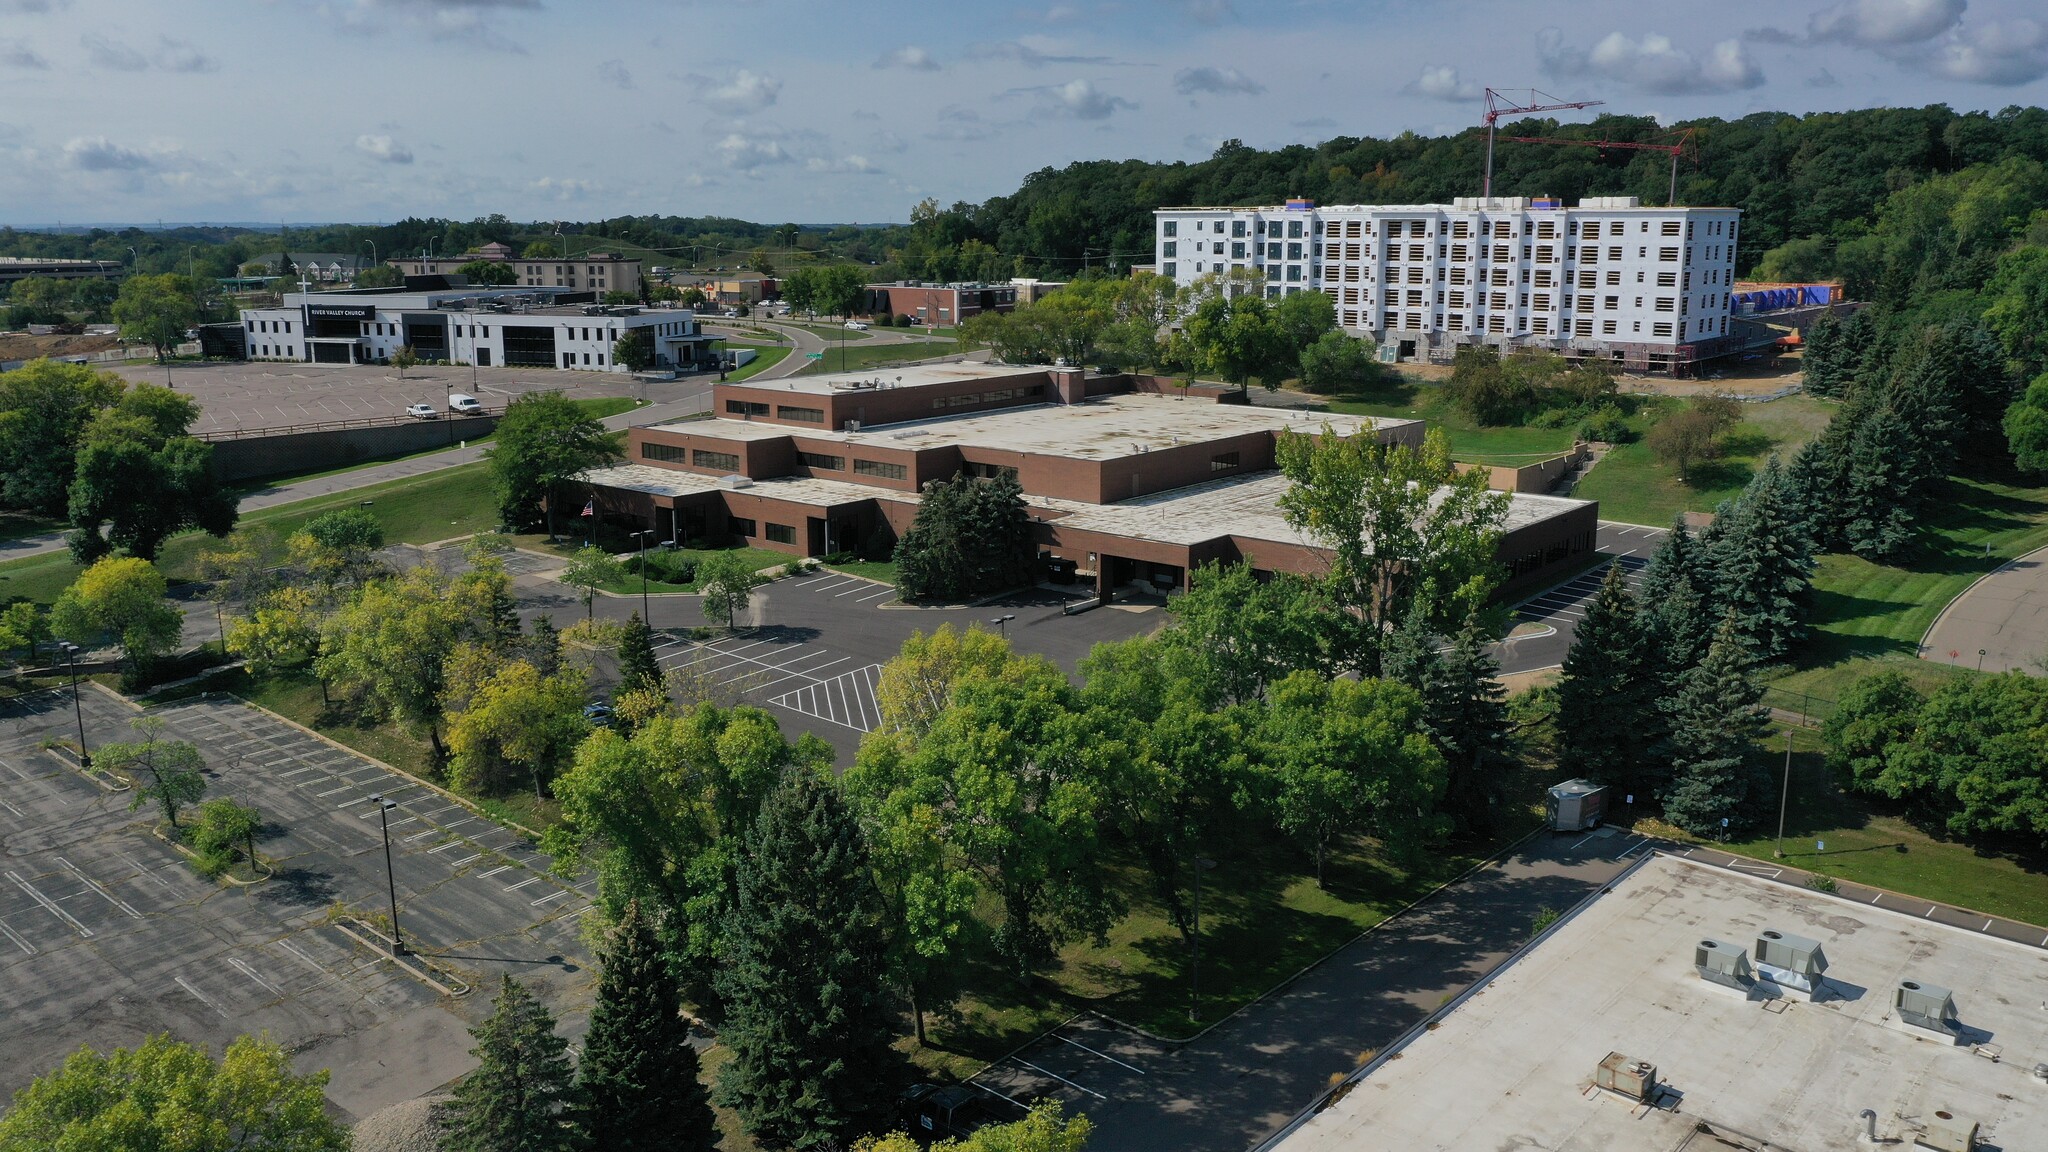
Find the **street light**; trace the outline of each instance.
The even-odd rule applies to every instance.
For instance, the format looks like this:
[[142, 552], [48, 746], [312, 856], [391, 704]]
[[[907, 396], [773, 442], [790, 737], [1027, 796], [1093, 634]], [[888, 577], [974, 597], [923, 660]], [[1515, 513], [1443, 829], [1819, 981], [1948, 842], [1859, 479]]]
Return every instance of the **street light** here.
[[1199, 967], [1201, 954], [1200, 915], [1201, 882], [1203, 872], [1216, 867], [1216, 860], [1197, 856], [1195, 860], [1192, 929], [1191, 933], [1193, 956], [1191, 971], [1191, 998], [1188, 1016], [1189, 1024], [1197, 1023], [1199, 1012]]
[[78, 693], [78, 682], [76, 664], [76, 657], [80, 650], [79, 646], [68, 641], [62, 641], [59, 647], [65, 652], [70, 668], [71, 692], [78, 729], [78, 740], [81, 766], [87, 768], [91, 766], [90, 754], [87, 748]]
[[387, 890], [389, 895], [393, 937], [392, 954], [395, 957], [407, 954], [400, 930], [395, 895], [395, 878], [392, 867], [391, 850], [388, 831], [388, 812], [398, 805], [379, 794], [374, 794], [367, 798], [377, 803], [387, 868]]
[[1008, 622], [1015, 619], [1015, 614], [1006, 614], [993, 618], [989, 622], [998, 624], [999, 630], [999, 634], [1006, 639], [1006, 626]]
[[1977, 671], [1981, 673], [1983, 666], [1984, 659], [1987, 653], [1986, 648], [1980, 648], [1978, 654]]
[[656, 534], [652, 528], [631, 532], [630, 536], [635, 539], [638, 550], [638, 564], [642, 581], [642, 625], [651, 628], [651, 617], [648, 604], [647, 571], [645, 560], [645, 537]]

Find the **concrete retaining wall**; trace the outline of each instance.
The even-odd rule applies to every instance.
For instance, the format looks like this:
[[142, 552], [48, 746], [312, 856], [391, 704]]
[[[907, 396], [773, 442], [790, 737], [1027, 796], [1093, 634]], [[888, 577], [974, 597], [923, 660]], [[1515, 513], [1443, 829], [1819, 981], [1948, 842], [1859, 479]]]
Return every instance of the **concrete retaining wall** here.
[[476, 416], [457, 419], [425, 420], [402, 424], [248, 437], [214, 442], [214, 474], [223, 481], [342, 467], [374, 459], [449, 446], [490, 433], [498, 423], [498, 416]]

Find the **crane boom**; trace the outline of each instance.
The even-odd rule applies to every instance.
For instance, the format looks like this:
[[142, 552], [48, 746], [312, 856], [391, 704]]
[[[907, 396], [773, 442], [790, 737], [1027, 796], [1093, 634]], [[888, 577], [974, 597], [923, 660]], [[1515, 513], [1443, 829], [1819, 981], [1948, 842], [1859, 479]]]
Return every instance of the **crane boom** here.
[[1670, 190], [1667, 205], [1676, 205], [1676, 180], [1678, 161], [1683, 153], [1694, 146], [1694, 128], [1686, 128], [1674, 143], [1663, 143], [1601, 140], [1593, 141], [1573, 139], [1533, 137], [1514, 137], [1509, 140], [1515, 142], [1591, 147], [1603, 150], [1613, 149], [1664, 152], [1671, 156]]
[[[1548, 111], [1583, 109], [1604, 104], [1604, 100], [1567, 102], [1534, 89], [1529, 89], [1530, 104], [1522, 105], [1511, 102], [1505, 93], [1488, 87], [1485, 91], [1486, 110], [1482, 118], [1488, 133], [1482, 192], [1482, 200], [1491, 200], [1491, 191], [1496, 124], [1501, 117], [1529, 114]], [[1542, 104], [1538, 99], [1552, 102]]]

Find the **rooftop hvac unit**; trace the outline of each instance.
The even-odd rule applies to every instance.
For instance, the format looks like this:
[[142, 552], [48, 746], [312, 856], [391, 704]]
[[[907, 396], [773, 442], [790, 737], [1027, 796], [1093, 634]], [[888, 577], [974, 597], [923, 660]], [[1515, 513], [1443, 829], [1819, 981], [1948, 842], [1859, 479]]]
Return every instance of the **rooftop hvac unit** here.
[[845, 422], [845, 431], [849, 433], [857, 433], [861, 431], [861, 422], [856, 419], [850, 419]]
[[1656, 1067], [1647, 1061], [1638, 1061], [1617, 1052], [1611, 1052], [1597, 1065], [1594, 1082], [1596, 1086], [1640, 1103], [1649, 1103], [1655, 1098], [1657, 1090]]
[[1755, 939], [1754, 952], [1759, 976], [1781, 986], [1811, 994], [1822, 984], [1828, 964], [1819, 942], [1805, 937], [1766, 929]]
[[1959, 1033], [1960, 1027], [1952, 992], [1948, 988], [1911, 980], [1902, 980], [1895, 989], [1894, 1006], [1900, 1020], [1915, 1027], [1943, 1033], [1952, 1037]]
[[740, 489], [753, 487], [753, 480], [743, 475], [734, 474], [720, 477], [717, 482], [719, 486], [731, 489]]
[[1699, 941], [1695, 951], [1695, 968], [1701, 979], [1747, 993], [1754, 983], [1754, 975], [1747, 952], [1738, 945], [1708, 939]]
[[1944, 1152], [1971, 1152], [1976, 1148], [1979, 1125], [1975, 1122], [1964, 1120], [1945, 1110], [1936, 1110], [1926, 1121], [1925, 1128], [1914, 1136], [1914, 1144]]

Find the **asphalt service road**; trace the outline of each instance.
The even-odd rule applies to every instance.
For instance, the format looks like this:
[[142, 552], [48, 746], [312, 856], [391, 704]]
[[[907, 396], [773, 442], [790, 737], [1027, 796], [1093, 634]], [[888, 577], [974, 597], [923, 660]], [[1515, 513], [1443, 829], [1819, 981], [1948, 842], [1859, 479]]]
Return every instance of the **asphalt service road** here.
[[[154, 808], [130, 811], [131, 796], [42, 746], [46, 739], [77, 739], [72, 696], [59, 689], [9, 700], [0, 709], [0, 1006], [9, 1058], [0, 1068], [0, 1095], [11, 1093], [79, 1047], [131, 1046], [157, 1032], [218, 1050], [238, 1035], [262, 1031], [294, 1053], [300, 1070], [333, 1068], [328, 1097], [350, 1119], [439, 1087], [470, 1068], [468, 1023], [485, 1012], [500, 972], [529, 981], [575, 1034], [587, 1018], [592, 976], [576, 928], [596, 886], [594, 875], [567, 881], [547, 873], [548, 860], [518, 835], [436, 792], [236, 700], [198, 699], [151, 710], [163, 723], [162, 739], [191, 740], [206, 759], [207, 798], [229, 797], [258, 809], [264, 824], [256, 850], [275, 875], [247, 887], [204, 879], [158, 834]], [[133, 707], [87, 685], [77, 695], [89, 747], [139, 738]], [[396, 962], [388, 955], [389, 906], [382, 835], [372, 794], [386, 795], [400, 930], [413, 953]]]

